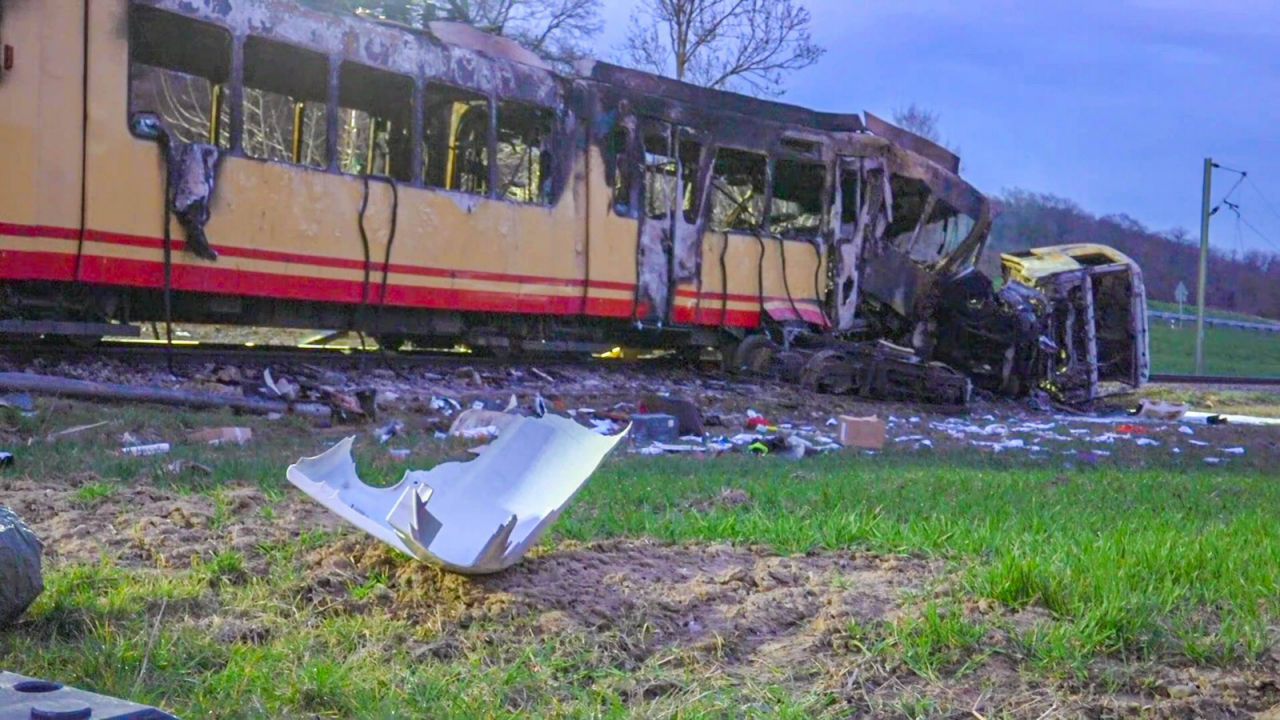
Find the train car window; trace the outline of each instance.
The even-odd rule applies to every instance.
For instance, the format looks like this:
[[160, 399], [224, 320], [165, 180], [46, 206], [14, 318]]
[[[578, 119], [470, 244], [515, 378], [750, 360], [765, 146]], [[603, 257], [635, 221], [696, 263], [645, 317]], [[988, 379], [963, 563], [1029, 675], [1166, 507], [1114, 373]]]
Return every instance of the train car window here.
[[230, 73], [232, 40], [229, 32], [216, 26], [145, 6], [133, 5], [129, 18], [129, 116], [139, 113], [155, 113], [167, 129], [182, 141], [210, 143], [225, 148], [230, 147], [230, 115], [225, 88]]
[[768, 226], [770, 234], [787, 238], [813, 238], [821, 231], [823, 208], [822, 197], [826, 181], [826, 168], [822, 164], [785, 159], [778, 159], [775, 164]]
[[767, 159], [765, 155], [729, 148], [719, 148], [716, 153], [711, 182], [711, 228], [717, 231], [757, 231], [763, 226], [767, 167]]
[[625, 217], [631, 216], [633, 178], [632, 163], [629, 152], [631, 133], [625, 125], [617, 124], [610, 133], [606, 150], [606, 168], [613, 191], [613, 207], [615, 214]]
[[248, 157], [323, 168], [328, 166], [327, 90], [328, 62], [324, 55], [251, 35], [244, 43], [243, 132], [240, 144]]
[[412, 152], [412, 115], [414, 84], [412, 78], [353, 63], [343, 63], [339, 71], [338, 130], [338, 165], [341, 172], [359, 175], [385, 175], [404, 182], [413, 181]]
[[423, 146], [424, 181], [427, 186], [483, 195], [488, 194], [490, 157], [489, 143], [490, 111], [488, 98], [477, 93], [438, 84], [429, 84], [426, 89], [424, 108], [425, 115]]
[[551, 142], [555, 117], [551, 110], [521, 103], [505, 101], [499, 103], [497, 111], [497, 159], [499, 182], [498, 197], [525, 203], [550, 204], [552, 196], [552, 159]]
[[858, 214], [860, 210], [862, 186], [858, 172], [851, 170], [845, 170], [841, 172], [840, 181], [841, 223], [848, 225], [856, 224]]
[[695, 141], [685, 138], [683, 130], [663, 123], [651, 123], [649, 130], [644, 136], [645, 202], [646, 212], [650, 218], [659, 218], [668, 216], [677, 199], [685, 221], [691, 223], [696, 221], [696, 209], [695, 205], [697, 169], [701, 145]]

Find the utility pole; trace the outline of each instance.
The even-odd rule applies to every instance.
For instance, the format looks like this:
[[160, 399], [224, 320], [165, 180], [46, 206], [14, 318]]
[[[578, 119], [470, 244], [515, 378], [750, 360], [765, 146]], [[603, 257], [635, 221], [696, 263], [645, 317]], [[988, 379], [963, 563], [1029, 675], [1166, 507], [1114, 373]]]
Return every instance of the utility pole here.
[[1195, 360], [1195, 375], [1204, 375], [1204, 330], [1207, 271], [1209, 252], [1209, 234], [1212, 172], [1214, 164], [1211, 158], [1205, 158], [1203, 170], [1203, 185], [1200, 241], [1201, 245], [1198, 273]]

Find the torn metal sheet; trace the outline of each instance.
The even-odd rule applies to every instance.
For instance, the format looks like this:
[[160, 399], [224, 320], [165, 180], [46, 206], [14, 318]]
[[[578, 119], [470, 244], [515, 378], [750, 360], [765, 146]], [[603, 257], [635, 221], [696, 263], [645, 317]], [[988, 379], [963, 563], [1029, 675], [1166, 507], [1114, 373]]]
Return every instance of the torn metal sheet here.
[[550, 526], [606, 456], [627, 433], [604, 437], [568, 419], [550, 415], [543, 418], [518, 418], [474, 461], [445, 463], [427, 471], [408, 471], [398, 485], [388, 488], [372, 488], [359, 480], [351, 453], [354, 437], [347, 438], [319, 456], [301, 459], [286, 470], [289, 481], [323, 505], [366, 532], [407, 555], [464, 574], [491, 574], [516, 564]]

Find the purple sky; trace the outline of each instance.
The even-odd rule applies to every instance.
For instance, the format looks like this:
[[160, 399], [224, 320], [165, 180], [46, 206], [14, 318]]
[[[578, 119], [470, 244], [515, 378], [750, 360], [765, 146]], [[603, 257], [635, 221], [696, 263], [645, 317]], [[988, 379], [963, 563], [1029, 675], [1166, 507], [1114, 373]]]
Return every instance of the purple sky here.
[[[1246, 181], [1230, 198], [1266, 241], [1224, 209], [1212, 223], [1211, 244], [1227, 252], [1238, 248], [1280, 251], [1280, 3], [1275, 0], [1135, 0], [1056, 2], [905, 0], [805, 0], [814, 17], [814, 38], [829, 51], [817, 65], [792, 76], [786, 101], [830, 111], [871, 111], [885, 116], [913, 101], [939, 112], [945, 141], [960, 148], [967, 178], [989, 194], [1016, 187], [1068, 197], [1095, 214], [1126, 213], [1156, 230], [1184, 226], [1198, 238], [1202, 159], [1207, 155], [1226, 166], [1247, 170], [1256, 188]], [[605, 0], [606, 26], [599, 55], [607, 58], [625, 33], [632, 0]], [[1214, 202], [1227, 191], [1237, 176], [1219, 170], [1214, 179]]]

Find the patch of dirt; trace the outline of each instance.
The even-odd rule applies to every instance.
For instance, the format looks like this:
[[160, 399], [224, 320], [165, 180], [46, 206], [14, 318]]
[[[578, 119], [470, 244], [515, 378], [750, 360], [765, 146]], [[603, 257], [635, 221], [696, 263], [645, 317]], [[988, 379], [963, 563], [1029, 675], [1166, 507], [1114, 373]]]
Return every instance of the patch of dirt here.
[[760, 550], [721, 545], [668, 546], [645, 541], [618, 540], [585, 544], [565, 544], [535, 556], [500, 574], [468, 578], [452, 575], [421, 564], [402, 561], [374, 541], [351, 537], [314, 552], [307, 559], [309, 583], [330, 603], [377, 572], [388, 578], [387, 587], [395, 595], [393, 611], [439, 624], [463, 627], [482, 622], [527, 622], [535, 633], [550, 635], [573, 631], [644, 636], [632, 658], [638, 661], [661, 650], [685, 649], [713, 656], [726, 665], [785, 666], [832, 649], [834, 636], [844, 633], [851, 621], [874, 624], [898, 616], [911, 593], [921, 591], [941, 571], [937, 562], [854, 553], [834, 553], [804, 556], [779, 556]]
[[109, 495], [87, 503], [76, 498], [76, 490], [83, 479], [72, 479], [60, 484], [15, 480], [7, 482], [3, 501], [20, 515], [44, 542], [46, 559], [55, 563], [92, 563], [105, 556], [125, 567], [184, 567], [195, 557], [207, 559], [224, 550], [236, 550], [246, 557], [246, 569], [252, 574], [264, 574], [266, 567], [260, 545], [294, 540], [306, 530], [337, 530], [343, 523], [319, 505], [290, 498], [273, 506], [270, 518], [261, 511], [269, 502], [258, 489], [232, 486], [222, 493], [223, 507], [206, 495], [186, 495], [145, 484], [118, 487]]

